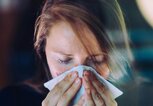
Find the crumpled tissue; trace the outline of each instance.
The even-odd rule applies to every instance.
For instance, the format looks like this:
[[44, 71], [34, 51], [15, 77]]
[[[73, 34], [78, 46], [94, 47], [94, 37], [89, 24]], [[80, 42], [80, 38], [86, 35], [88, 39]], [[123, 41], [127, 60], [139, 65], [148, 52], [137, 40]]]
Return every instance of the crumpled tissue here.
[[[71, 69], [65, 72], [49, 81], [44, 84], [44, 86], [50, 90], [52, 90], [56, 84], [60, 82], [60, 81], [64, 79], [65, 76], [69, 73], [73, 71], [77, 71], [79, 76], [79, 77], [83, 77], [83, 71], [89, 71], [93, 72], [99, 81], [109, 90], [111, 94], [114, 99], [118, 97], [124, 93], [109, 82], [106, 80], [96, 72], [96, 70], [91, 67], [83, 65], [79, 65], [79, 66], [74, 67]], [[77, 93], [72, 101], [72, 104], [76, 104], [82, 95], [84, 94], [85, 90], [83, 86], [83, 84]]]

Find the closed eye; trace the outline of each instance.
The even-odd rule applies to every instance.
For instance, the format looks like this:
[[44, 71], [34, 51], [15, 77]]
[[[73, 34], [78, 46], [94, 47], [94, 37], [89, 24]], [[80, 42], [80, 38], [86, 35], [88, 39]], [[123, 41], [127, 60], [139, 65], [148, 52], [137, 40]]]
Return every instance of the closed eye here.
[[91, 56], [89, 59], [90, 63], [95, 64], [101, 65], [102, 64], [105, 62], [106, 62], [106, 60], [104, 56], [103, 55], [100, 55], [96, 56]]
[[66, 59], [60, 59], [58, 60], [60, 64], [69, 64], [72, 60], [72, 58], [68, 58]]

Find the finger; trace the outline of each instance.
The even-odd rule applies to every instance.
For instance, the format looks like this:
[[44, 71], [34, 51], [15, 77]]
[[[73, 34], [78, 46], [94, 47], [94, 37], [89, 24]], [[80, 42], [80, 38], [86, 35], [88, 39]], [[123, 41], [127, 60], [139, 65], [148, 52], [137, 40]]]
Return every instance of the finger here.
[[100, 93], [100, 95], [103, 99], [106, 106], [117, 106], [117, 103], [113, 98], [109, 90], [97, 79], [95, 75], [92, 76], [93, 80], [92, 78], [92, 84], [97, 91], [99, 95]]
[[84, 102], [85, 102], [84, 97], [84, 96], [83, 94], [77, 104], [73, 105], [76, 106], [83, 106]]
[[92, 74], [91, 76], [92, 73], [91, 72], [87, 72], [87, 75], [85, 71], [85, 78], [88, 77], [91, 91], [91, 94], [94, 102], [96, 106], [104, 106], [105, 104], [105, 103], [103, 99], [99, 93], [97, 91], [93, 85], [92, 82], [89, 78], [91, 78]]
[[83, 77], [83, 83], [85, 90], [85, 105], [90, 106], [94, 106], [95, 105], [92, 97], [91, 90], [91, 84], [87, 76], [85, 74]]
[[55, 86], [53, 89], [53, 90], [50, 91], [47, 96], [43, 102], [43, 104], [48, 104], [57, 105], [58, 102], [60, 98], [65, 92], [69, 87], [70, 89], [70, 87], [74, 81], [78, 76], [78, 73], [77, 72], [73, 72], [69, 74], [68, 74], [63, 80], [56, 85]]
[[92, 90], [91, 91], [92, 97], [94, 102], [96, 106], [105, 106], [105, 102], [100, 94], [94, 89]]
[[79, 78], [77, 78], [71, 87], [63, 94], [58, 103], [57, 106], [67, 106], [71, 100], [75, 95], [81, 86], [81, 79]]
[[92, 74], [92, 84], [98, 92], [100, 95], [104, 95], [103, 94], [107, 96], [110, 96], [110, 93], [108, 89], [98, 80], [94, 74]]

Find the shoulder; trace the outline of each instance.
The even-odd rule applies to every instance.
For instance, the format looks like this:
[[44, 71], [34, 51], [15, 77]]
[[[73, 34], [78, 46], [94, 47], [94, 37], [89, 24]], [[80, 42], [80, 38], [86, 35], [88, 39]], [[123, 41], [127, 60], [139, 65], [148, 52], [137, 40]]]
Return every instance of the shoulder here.
[[10, 86], [0, 91], [0, 106], [41, 106], [41, 103], [45, 97], [45, 95], [41, 95], [43, 94], [37, 92], [36, 90], [29, 86], [24, 84], [25, 85], [21, 84], [23, 85], [16, 85]]

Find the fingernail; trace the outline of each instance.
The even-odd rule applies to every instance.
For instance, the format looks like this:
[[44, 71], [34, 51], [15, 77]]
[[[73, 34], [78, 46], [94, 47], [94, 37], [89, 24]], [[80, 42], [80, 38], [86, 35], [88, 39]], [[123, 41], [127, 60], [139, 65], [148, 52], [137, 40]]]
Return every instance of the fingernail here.
[[71, 75], [71, 79], [75, 79], [77, 77], [77, 73], [75, 72], [74, 71]]
[[81, 82], [79, 78], [77, 78], [75, 82], [75, 83], [79, 84]]

